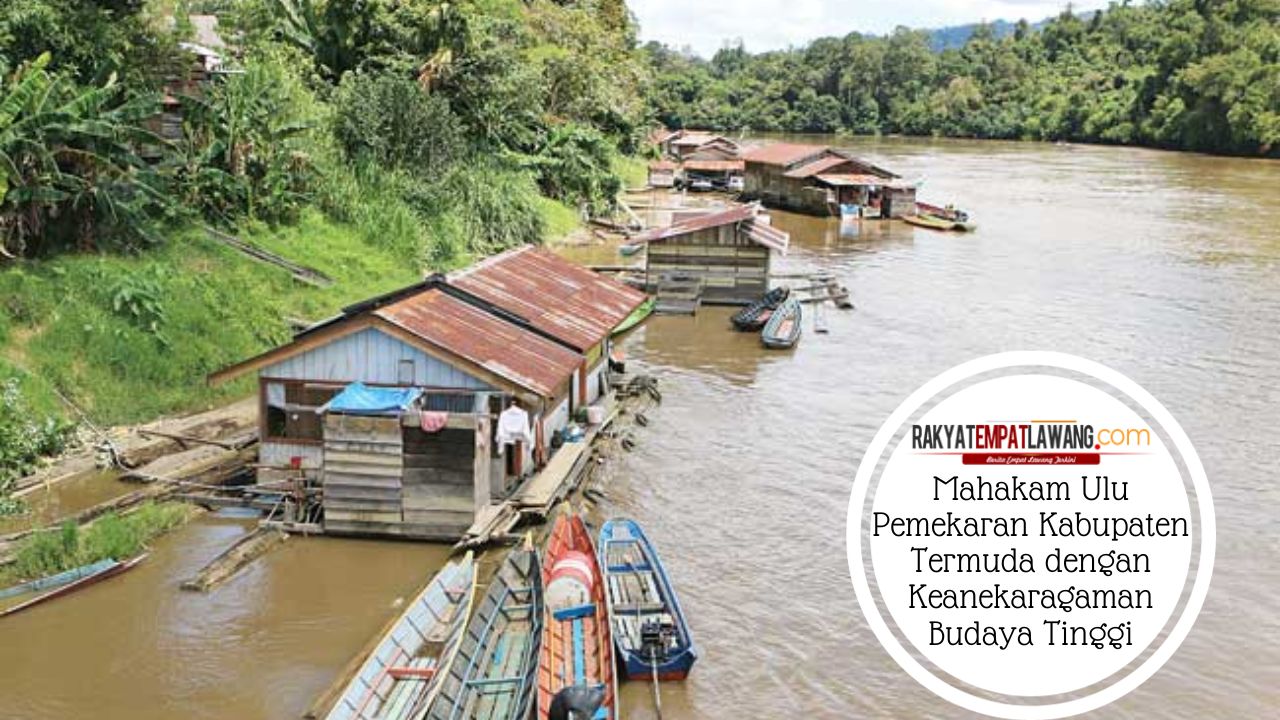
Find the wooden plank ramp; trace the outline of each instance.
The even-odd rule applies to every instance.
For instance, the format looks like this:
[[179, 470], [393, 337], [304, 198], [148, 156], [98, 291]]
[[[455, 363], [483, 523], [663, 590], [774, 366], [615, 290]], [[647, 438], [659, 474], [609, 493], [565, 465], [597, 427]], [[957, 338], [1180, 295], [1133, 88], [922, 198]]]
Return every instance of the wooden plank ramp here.
[[234, 236], [219, 231], [210, 227], [204, 227], [206, 234], [209, 238], [226, 245], [259, 262], [275, 266], [287, 271], [299, 282], [318, 287], [328, 287], [334, 284], [333, 279], [320, 271], [291, 261], [281, 256], [251, 244]]

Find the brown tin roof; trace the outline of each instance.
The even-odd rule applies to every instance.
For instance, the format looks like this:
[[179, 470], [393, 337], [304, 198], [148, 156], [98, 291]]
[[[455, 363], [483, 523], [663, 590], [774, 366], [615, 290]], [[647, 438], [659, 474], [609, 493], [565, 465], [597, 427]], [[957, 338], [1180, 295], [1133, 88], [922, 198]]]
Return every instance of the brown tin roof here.
[[644, 293], [562, 258], [547, 250], [530, 246], [524, 246], [487, 259], [472, 267], [448, 276], [450, 284], [521, 319], [539, 331], [581, 352], [589, 350], [609, 336], [615, 327], [647, 299]]
[[747, 162], [778, 166], [788, 166], [810, 157], [814, 157], [829, 151], [829, 147], [802, 144], [786, 143], [772, 143], [747, 150], [743, 155], [743, 159]]
[[696, 171], [719, 172], [743, 171], [745, 164], [742, 160], [702, 160], [686, 159], [683, 164], [684, 169]]
[[839, 167], [845, 165], [854, 165], [853, 161], [838, 155], [832, 155], [817, 159], [785, 173], [784, 177], [796, 179], [805, 179]]
[[674, 237], [731, 224], [743, 223], [742, 230], [749, 238], [761, 245], [785, 252], [789, 245], [789, 234], [770, 226], [758, 218], [759, 207], [752, 204], [732, 206], [724, 210], [685, 218], [670, 226], [652, 229], [633, 237], [631, 241], [644, 243], [657, 242]]
[[493, 374], [545, 397], [553, 397], [556, 389], [581, 365], [582, 357], [568, 348], [502, 319], [441, 289], [429, 289], [373, 311], [374, 315], [418, 338], [471, 362]]

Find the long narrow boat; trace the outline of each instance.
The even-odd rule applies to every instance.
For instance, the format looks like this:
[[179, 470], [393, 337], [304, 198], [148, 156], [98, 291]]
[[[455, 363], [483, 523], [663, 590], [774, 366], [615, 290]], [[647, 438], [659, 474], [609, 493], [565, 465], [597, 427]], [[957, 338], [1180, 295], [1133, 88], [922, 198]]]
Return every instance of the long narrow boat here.
[[11, 615], [84, 588], [125, 572], [132, 569], [148, 557], [147, 552], [126, 561], [114, 561], [98, 570], [55, 588], [45, 593], [8, 608], [0, 612], [0, 617]]
[[790, 288], [783, 286], [769, 291], [758, 300], [740, 310], [731, 317], [731, 322], [735, 329], [745, 332], [750, 331], [759, 331], [766, 323], [770, 315], [790, 296]]
[[22, 583], [0, 590], [0, 599], [3, 599], [63, 586], [103, 571], [115, 565], [117, 561], [111, 558], [100, 561], [41, 578]]
[[558, 518], [549, 538], [543, 561], [543, 577], [546, 613], [538, 671], [537, 720], [549, 720], [553, 703], [563, 704], [569, 696], [597, 693], [601, 703], [590, 716], [591, 720], [617, 720], [617, 692], [613, 648], [604, 586], [591, 537], [581, 517], [571, 513]]
[[457, 652], [474, 598], [476, 581], [473, 555], [469, 552], [462, 560], [450, 562], [441, 569], [394, 623], [367, 658], [328, 714], [328, 720], [406, 720], [419, 717], [430, 704]]
[[598, 543], [600, 564], [606, 580], [612, 629], [616, 648], [623, 661], [627, 679], [650, 680], [655, 676], [661, 681], [685, 679], [698, 656], [683, 611], [655, 548], [637, 523], [628, 519], [614, 519], [606, 522], [601, 529]]
[[512, 550], [498, 572], [464, 634], [456, 656], [426, 716], [426, 720], [527, 720], [534, 705], [536, 681], [534, 674], [538, 663], [543, 621], [542, 577], [538, 554], [531, 546]]
[[977, 226], [970, 218], [968, 214], [955, 208], [945, 208], [920, 202], [916, 202], [916, 214], [903, 216], [904, 221], [917, 226], [940, 230], [969, 231], [975, 230]]
[[620, 335], [634, 328], [650, 316], [653, 312], [656, 305], [656, 297], [649, 297], [631, 313], [617, 326], [613, 330], [611, 334], [614, 336]]
[[794, 347], [799, 341], [802, 331], [802, 311], [800, 303], [795, 298], [789, 298], [772, 315], [761, 332], [761, 339], [764, 346], [770, 349], [789, 349]]

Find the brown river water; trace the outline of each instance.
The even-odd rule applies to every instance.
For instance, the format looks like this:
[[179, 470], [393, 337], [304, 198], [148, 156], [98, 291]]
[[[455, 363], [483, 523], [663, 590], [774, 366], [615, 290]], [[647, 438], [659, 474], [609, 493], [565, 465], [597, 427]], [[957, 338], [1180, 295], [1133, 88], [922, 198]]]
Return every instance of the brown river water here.
[[[1273, 476], [1280, 369], [1280, 163], [1126, 149], [1022, 144], [882, 140], [851, 143], [858, 151], [909, 177], [925, 177], [921, 199], [968, 208], [981, 225], [974, 235], [940, 234], [898, 223], [866, 223], [857, 236], [841, 236], [837, 222], [776, 213], [774, 223], [792, 232], [793, 247], [779, 271], [832, 271], [852, 290], [856, 311], [827, 310], [830, 335], [807, 334], [794, 353], [766, 353], [754, 337], [730, 333], [724, 309], [704, 309], [696, 318], [656, 317], [626, 340], [631, 364], [660, 377], [665, 397], [632, 452], [609, 466], [606, 513], [631, 515], [648, 527], [678, 587], [703, 655], [688, 683], [662, 686], [663, 718], [902, 718], [967, 716], [914, 683], [883, 651], [861, 618], [849, 580], [843, 535], [848, 496], [861, 451], [886, 416], [919, 384], [959, 362], [1003, 349], [1058, 349], [1101, 361], [1135, 379], [1163, 401], [1193, 438], [1213, 486], [1219, 523], [1215, 576], [1202, 614], [1180, 651], [1147, 683], [1094, 718], [1226, 718], [1271, 716], [1280, 705], [1280, 527], [1276, 518], [1280, 489]], [[132, 573], [0, 623], [0, 716], [3, 720], [217, 718], [264, 720], [297, 717], [445, 557], [444, 548], [400, 543], [296, 538], [208, 596], [183, 593], [176, 586], [245, 530], [243, 523], [206, 517], [158, 542], [152, 557]], [[623, 688], [625, 718], [656, 718], [647, 685]], [[583, 262], [618, 263], [611, 247], [566, 250]]]

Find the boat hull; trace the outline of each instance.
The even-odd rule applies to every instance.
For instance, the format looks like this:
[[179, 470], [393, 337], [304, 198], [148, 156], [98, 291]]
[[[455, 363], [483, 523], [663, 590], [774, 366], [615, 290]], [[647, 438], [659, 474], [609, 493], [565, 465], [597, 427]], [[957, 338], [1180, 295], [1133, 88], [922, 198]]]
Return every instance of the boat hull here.
[[[687, 678], [696, 660], [696, 655], [691, 653], [685, 653], [676, 659], [667, 661], [658, 665], [657, 674], [659, 682], [683, 681]], [[647, 682], [652, 681], [654, 673], [652, 668], [647, 660], [637, 654], [629, 653], [624, 656], [625, 676], [628, 681]]]
[[[419, 717], [433, 702], [443, 679], [451, 670], [474, 599], [476, 585], [474, 555], [469, 552], [461, 561], [451, 562], [437, 573], [390, 627], [349, 682], [326, 718], [330, 720], [403, 720]], [[441, 643], [436, 658], [420, 656], [424, 651]]]
[[783, 304], [770, 318], [761, 333], [762, 344], [768, 349], [790, 349], [795, 347], [799, 342], [802, 332], [803, 313], [799, 302], [793, 298]]
[[[548, 720], [552, 701], [560, 691], [572, 686], [602, 687], [604, 691], [603, 705], [592, 720], [614, 720], [618, 719], [617, 698], [617, 672], [603, 576], [597, 560], [594, 544], [581, 517], [571, 513], [558, 518], [552, 530], [544, 555], [542, 573], [544, 597], [544, 624], [537, 676], [538, 689], [536, 719]], [[580, 578], [589, 580], [589, 601], [576, 606], [562, 607], [554, 605], [556, 573], [566, 565], [584, 574]]]
[[88, 575], [0, 612], [0, 617], [12, 615], [100, 582], [130, 570], [147, 558], [149, 554], [145, 553], [129, 560], [115, 563], [98, 572]]
[[[607, 521], [601, 528], [598, 544], [600, 565], [605, 573], [609, 592], [610, 613], [615, 646], [622, 660], [623, 672], [628, 680], [652, 682], [656, 673], [658, 682], [683, 680], [687, 677], [698, 656], [686, 618], [665, 568], [656, 550], [637, 522], [622, 518]], [[643, 624], [654, 622], [671, 623], [673, 632], [663, 658], [655, 666], [643, 648], [641, 636]]]

